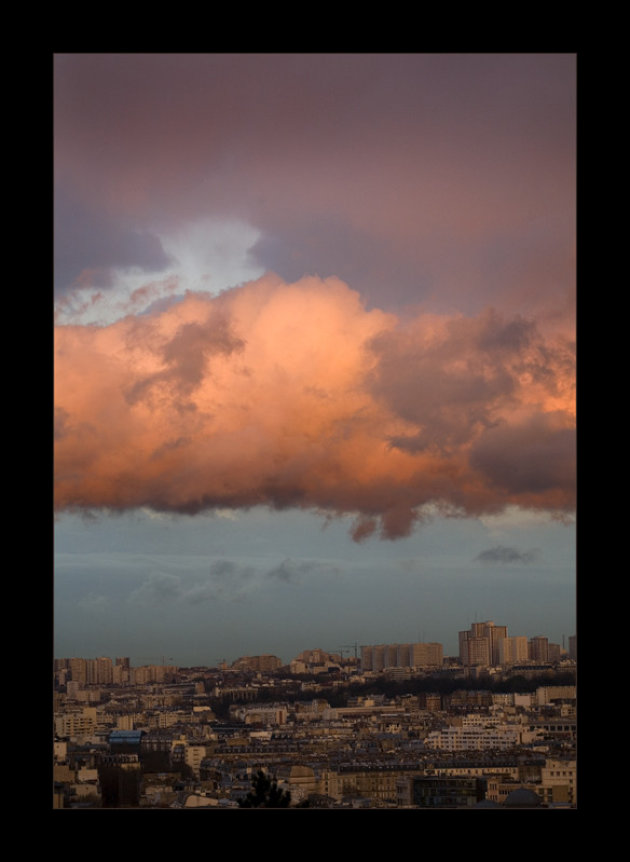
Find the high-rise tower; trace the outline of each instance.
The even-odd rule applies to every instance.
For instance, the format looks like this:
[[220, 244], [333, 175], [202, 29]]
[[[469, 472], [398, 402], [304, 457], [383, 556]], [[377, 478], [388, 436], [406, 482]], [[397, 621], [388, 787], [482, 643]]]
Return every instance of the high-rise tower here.
[[496, 626], [492, 620], [479, 623], [475, 622], [468, 631], [459, 631], [460, 658], [464, 666], [495, 666], [500, 664], [500, 644], [507, 636], [507, 626]]

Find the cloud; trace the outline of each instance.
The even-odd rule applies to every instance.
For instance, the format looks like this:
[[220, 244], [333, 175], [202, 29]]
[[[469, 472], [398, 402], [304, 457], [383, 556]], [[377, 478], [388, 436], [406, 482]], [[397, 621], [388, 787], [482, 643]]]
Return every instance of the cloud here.
[[130, 314], [151, 313], [168, 307], [183, 298], [187, 291], [208, 291], [217, 295], [223, 289], [260, 277], [265, 271], [250, 252], [261, 233], [239, 220], [205, 218], [186, 222], [166, 234], [158, 235], [151, 230], [133, 230], [125, 223], [129, 220], [121, 216], [120, 225], [107, 216], [80, 212], [67, 216], [63, 192], [59, 192], [55, 229], [55, 315], [59, 324], [90, 324], [105, 325]]
[[182, 594], [182, 580], [180, 576], [162, 572], [150, 574], [137, 589], [132, 592], [129, 597], [129, 601], [143, 605], [152, 605], [166, 603], [179, 600]]
[[114, 270], [118, 268], [132, 269], [137, 268], [145, 272], [161, 272], [173, 261], [164, 249], [158, 236], [147, 231], [121, 224], [121, 220], [92, 210], [69, 196], [62, 188], [55, 195], [54, 241], [55, 263], [55, 293], [63, 295], [74, 286], [111, 288], [115, 278]]
[[282, 231], [270, 228], [250, 249], [252, 259], [261, 263], [265, 271], [276, 272], [288, 281], [298, 281], [305, 273], [325, 277], [336, 276], [357, 288], [368, 305], [378, 306], [382, 300], [383, 285], [387, 282], [387, 301], [390, 308], [418, 302], [429, 294], [432, 285], [430, 273], [421, 260], [401, 254], [399, 249], [367, 229], [361, 229], [331, 213], [307, 214], [296, 214], [291, 224], [282, 227]]
[[210, 509], [235, 510], [263, 504], [278, 509], [297, 507], [335, 515], [355, 514], [354, 539], [374, 534], [391, 539], [406, 536], [422, 517], [423, 506], [467, 516], [501, 511], [510, 504], [562, 513], [573, 510], [575, 493], [573, 360], [571, 345], [561, 337], [541, 336], [533, 321], [485, 310], [476, 316], [419, 314], [409, 322], [376, 308], [367, 311], [358, 294], [337, 278], [304, 278], [292, 285], [272, 274], [215, 296], [189, 293], [176, 305], [104, 326], [57, 326], [55, 333], [55, 405], [58, 422], [55, 446], [55, 502], [58, 509], [149, 509], [192, 514]]
[[509, 564], [514, 563], [529, 564], [535, 561], [540, 553], [536, 550], [522, 551], [512, 547], [498, 546], [486, 550], [477, 555], [475, 560], [483, 563], [500, 564]]
[[87, 616], [98, 615], [105, 613], [110, 614], [112, 610], [110, 599], [102, 595], [90, 594], [76, 599], [76, 607], [80, 608], [81, 613]]
[[304, 560], [296, 561], [290, 558], [287, 558], [279, 564], [271, 568], [267, 573], [267, 578], [276, 579], [282, 582], [293, 583], [297, 583], [304, 577], [327, 575], [340, 573], [338, 567], [332, 564], [316, 560]]
[[423, 315], [402, 329], [385, 332], [375, 339], [372, 346], [380, 358], [372, 374], [372, 392], [388, 403], [395, 412], [418, 429], [417, 433], [392, 437], [392, 445], [412, 453], [434, 448], [446, 452], [471, 441], [480, 429], [488, 428], [495, 419], [495, 409], [498, 404], [507, 404], [512, 397], [517, 398], [518, 376], [532, 351], [535, 325], [518, 317], [507, 323], [491, 309], [473, 318]]
[[[229, 560], [222, 559], [211, 562], [207, 574], [197, 571], [186, 571], [182, 574], [163, 571], [149, 573], [138, 588], [131, 593], [128, 601], [142, 605], [158, 605], [174, 603], [198, 604], [210, 601], [233, 601], [241, 599], [253, 584], [257, 573], [253, 566], [242, 565]], [[193, 560], [189, 565], [198, 566], [199, 560]]]
[[472, 446], [469, 462], [497, 488], [523, 497], [549, 494], [560, 488], [573, 494], [575, 490], [576, 433], [575, 427], [567, 427], [565, 414], [554, 412], [548, 414], [528, 416], [524, 421], [511, 423], [503, 422], [492, 428]]
[[[64, 284], [82, 271], [101, 271], [116, 262], [159, 263], [158, 237], [163, 253], [180, 257], [178, 243], [166, 243], [199, 220], [236, 221], [250, 226], [254, 258], [292, 282], [306, 274], [344, 277], [376, 307], [430, 300], [444, 311], [455, 307], [472, 314], [485, 304], [507, 304], [521, 310], [545, 304], [557, 315], [559, 292], [573, 305], [575, 217], [575, 56], [570, 54], [64, 54], [55, 55], [55, 192], [85, 216], [75, 243], [69, 233], [72, 213], [61, 212]], [[102, 232], [95, 234], [95, 212], [100, 212]]]

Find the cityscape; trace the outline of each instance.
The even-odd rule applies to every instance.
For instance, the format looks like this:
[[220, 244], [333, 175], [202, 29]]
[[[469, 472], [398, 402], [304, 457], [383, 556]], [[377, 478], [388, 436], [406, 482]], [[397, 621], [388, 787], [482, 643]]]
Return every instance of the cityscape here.
[[576, 277], [577, 55], [573, 53], [59, 53], [52, 54], [54, 159], [53, 486], [54, 529], [52, 806], [55, 810], [172, 809], [575, 809], [577, 805]]
[[543, 636], [508, 636], [507, 627], [487, 620], [459, 633], [460, 655], [445, 657], [441, 643], [347, 645], [346, 654], [307, 648], [286, 664], [276, 655], [241, 656], [228, 666], [183, 668], [163, 663], [133, 667], [129, 657], [55, 658], [53, 808], [204, 808], [214, 810], [250, 807], [356, 809], [576, 808], [577, 802], [576, 725], [577, 637], [569, 636], [567, 649]]

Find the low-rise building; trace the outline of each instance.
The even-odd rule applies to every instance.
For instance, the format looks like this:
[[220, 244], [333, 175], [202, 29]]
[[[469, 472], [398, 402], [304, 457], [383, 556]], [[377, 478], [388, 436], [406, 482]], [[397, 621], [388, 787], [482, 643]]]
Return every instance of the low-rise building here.
[[515, 747], [520, 741], [520, 728], [510, 726], [498, 727], [474, 725], [458, 727], [447, 727], [429, 732], [424, 741], [426, 747], [447, 751], [498, 750], [508, 750]]
[[486, 790], [486, 780], [478, 777], [417, 776], [399, 780], [397, 787], [397, 807], [440, 808], [471, 808], [484, 799]]
[[541, 782], [540, 795], [544, 802], [549, 803], [565, 802], [573, 805], [577, 804], [577, 774], [576, 761], [572, 759], [567, 760], [549, 758], [541, 772]]

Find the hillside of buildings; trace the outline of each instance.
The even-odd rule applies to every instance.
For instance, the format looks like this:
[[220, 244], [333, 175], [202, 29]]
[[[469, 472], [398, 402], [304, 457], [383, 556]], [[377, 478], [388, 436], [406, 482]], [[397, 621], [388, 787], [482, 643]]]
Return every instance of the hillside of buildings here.
[[[463, 663], [460, 657], [442, 658], [440, 665], [420, 667], [387, 662], [381, 669], [367, 669], [367, 656], [344, 657], [310, 649], [285, 666], [276, 656], [245, 656], [228, 666], [184, 668], [164, 665], [132, 667], [129, 659], [59, 659], [55, 661], [53, 797], [54, 808], [242, 807], [261, 773], [291, 807], [369, 808], [576, 807], [577, 796], [576, 731], [576, 660], [566, 655], [542, 662], [535, 657], [505, 665]], [[411, 654], [398, 650], [396, 660]]]

